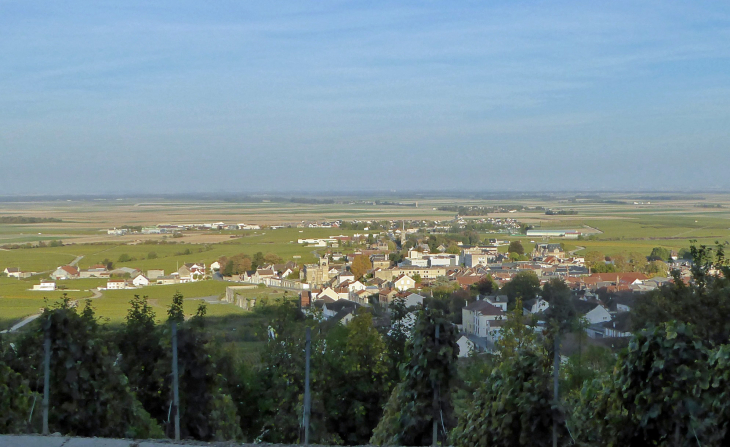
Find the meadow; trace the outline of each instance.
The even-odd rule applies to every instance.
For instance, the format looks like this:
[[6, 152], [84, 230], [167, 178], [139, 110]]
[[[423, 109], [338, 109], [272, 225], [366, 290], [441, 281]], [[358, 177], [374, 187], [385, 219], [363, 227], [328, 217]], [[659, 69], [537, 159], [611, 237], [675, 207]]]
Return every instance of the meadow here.
[[[129, 235], [121, 237], [106, 235], [106, 229], [128, 225], [146, 226], [167, 223], [208, 223], [217, 221], [266, 225], [342, 220], [432, 220], [451, 221], [456, 213], [437, 209], [444, 206], [476, 206], [514, 208], [515, 212], [491, 213], [489, 217], [515, 218], [536, 228], [553, 229], [594, 228], [600, 232], [584, 240], [536, 239], [518, 235], [481, 233], [484, 238], [520, 240], [528, 251], [537, 242], [561, 242], [579, 254], [597, 250], [609, 255], [625, 252], [637, 252], [647, 255], [657, 246], [677, 250], [688, 247], [691, 240], [710, 245], [730, 240], [730, 194], [651, 194], [603, 194], [599, 197], [573, 194], [558, 194], [487, 196], [403, 196], [334, 198], [336, 203], [320, 204], [260, 201], [243, 203], [209, 200], [135, 199], [33, 202], [0, 201], [0, 216], [53, 217], [62, 222], [23, 224], [0, 224], [0, 245], [62, 240], [64, 246], [0, 250], [0, 271], [9, 266], [40, 273], [27, 280], [0, 278], [0, 329], [38, 311], [48, 298], [50, 303], [60, 298], [64, 291], [42, 292], [29, 290], [58, 266], [67, 264], [80, 257], [77, 265], [83, 269], [106, 260], [113, 262], [115, 267], [133, 267], [141, 270], [162, 269], [169, 274], [188, 261], [210, 263], [221, 257], [239, 254], [271, 253], [300, 264], [315, 261], [318, 249], [297, 244], [298, 238], [322, 238], [340, 234], [353, 235], [354, 231], [318, 228], [291, 228], [236, 231], [185, 231], [180, 238], [158, 235]], [[128, 302], [134, 294], [147, 294], [159, 318], [163, 317], [174, 293], [178, 290], [185, 296], [185, 312], [192, 315], [200, 302], [194, 298], [222, 295], [227, 283], [206, 281], [172, 286], [152, 286], [137, 290], [104, 291], [93, 303], [99, 315], [113, 322], [121, 322], [126, 314]], [[79, 300], [95, 296], [91, 289], [105, 285], [105, 280], [60, 281], [70, 298]], [[242, 315], [245, 311], [227, 304], [207, 305], [208, 315]], [[282, 295], [277, 290], [257, 289], [246, 293], [270, 296]], [[569, 215], [545, 215], [547, 209], [576, 211]], [[375, 204], [379, 199], [402, 204]], [[133, 260], [119, 263], [122, 254]]]

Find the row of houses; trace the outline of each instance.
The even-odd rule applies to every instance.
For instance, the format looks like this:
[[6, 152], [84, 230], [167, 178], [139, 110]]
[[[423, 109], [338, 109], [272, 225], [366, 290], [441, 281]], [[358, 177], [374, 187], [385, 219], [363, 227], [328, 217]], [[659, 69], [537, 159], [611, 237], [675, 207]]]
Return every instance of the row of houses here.
[[[103, 265], [94, 265], [86, 269], [80, 269], [76, 266], [66, 265], [57, 267], [50, 275], [50, 279], [42, 281], [38, 284], [33, 286], [33, 290], [57, 290], [57, 281], [62, 281], [86, 278], [107, 279], [105, 289], [109, 290], [131, 288], [137, 288], [152, 285], [168, 285], [199, 281], [206, 277], [206, 267], [204, 263], [185, 263], [178, 270], [167, 275], [163, 269], [150, 269], [144, 272], [137, 268], [125, 267], [109, 270]], [[21, 275], [16, 277], [20, 278], [32, 276]]]

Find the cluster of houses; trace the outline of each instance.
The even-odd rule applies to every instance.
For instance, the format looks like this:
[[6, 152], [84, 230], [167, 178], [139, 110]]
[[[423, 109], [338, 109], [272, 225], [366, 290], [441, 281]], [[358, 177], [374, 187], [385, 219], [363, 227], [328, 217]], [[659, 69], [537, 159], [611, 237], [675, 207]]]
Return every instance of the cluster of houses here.
[[[150, 269], [144, 272], [136, 268], [122, 267], [110, 270], [104, 265], [92, 265], [87, 269], [83, 269], [70, 265], [58, 266], [50, 275], [50, 279], [43, 280], [38, 284], [33, 286], [33, 290], [52, 291], [57, 289], [57, 282], [61, 281], [88, 278], [107, 279], [106, 286], [101, 289], [114, 290], [145, 287], [151, 285], [161, 285], [178, 284], [199, 281], [206, 278], [206, 265], [202, 263], [184, 263], [178, 270], [167, 275], [163, 269]], [[20, 272], [19, 278], [30, 277], [31, 275], [23, 276], [26, 272]]]
[[[531, 253], [532, 261], [508, 262], [495, 246], [473, 247], [462, 246], [461, 254], [448, 254], [441, 251], [431, 254], [426, 246], [419, 246], [409, 251], [407, 257], [396, 266], [392, 263], [384, 249], [375, 246], [346, 255], [334, 252], [320, 258], [317, 263], [304, 265], [300, 272], [300, 303], [303, 309], [313, 308], [321, 310], [322, 317], [347, 323], [357, 309], [378, 302], [386, 305], [397, 299], [403, 299], [411, 305], [422, 303], [424, 298], [417, 293], [419, 289], [441, 281], [455, 282], [460, 287], [466, 289], [490, 276], [500, 287], [511, 281], [519, 272], [532, 271], [543, 284], [553, 278], [563, 278], [572, 289], [575, 309], [588, 324], [587, 333], [591, 338], [618, 338], [630, 336], [630, 310], [632, 305], [631, 292], [644, 292], [658, 288], [667, 282], [669, 278], [651, 278], [641, 273], [604, 273], [590, 274], [582, 257], [568, 256], [560, 244], [537, 243]], [[503, 295], [482, 296], [462, 309], [462, 339], [458, 342], [465, 352], [480, 347], [488, 349], [499, 337], [506, 318], [507, 297]], [[244, 282], [269, 284], [290, 270], [267, 269], [245, 274]], [[356, 278], [348, 268], [356, 255], [367, 255], [373, 266], [364, 280]], [[540, 316], [549, 309], [549, 304], [539, 297], [524, 303], [524, 313]], [[615, 296], [610, 302], [603, 302], [599, 297], [599, 290]]]

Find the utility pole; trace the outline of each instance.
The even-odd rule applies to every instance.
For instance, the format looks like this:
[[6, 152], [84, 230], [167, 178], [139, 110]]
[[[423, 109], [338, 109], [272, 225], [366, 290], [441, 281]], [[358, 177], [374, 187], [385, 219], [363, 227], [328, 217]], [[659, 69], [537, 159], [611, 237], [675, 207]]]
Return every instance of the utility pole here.
[[177, 340], [177, 323], [172, 321], [172, 362], [173, 384], [173, 404], [175, 440], [180, 440], [180, 427], [179, 404], [179, 384], [178, 363]]
[[50, 320], [47, 320], [45, 326], [44, 355], [44, 391], [42, 407], [43, 407], [43, 420], [42, 435], [49, 435], [49, 413], [50, 391], [50, 367], [51, 347], [50, 324]]
[[[433, 412], [432, 435], [432, 446], [437, 447], [438, 430], [437, 426], [437, 422], [439, 411], [439, 403], [438, 388], [435, 377], [432, 381], [433, 393]], [[440, 335], [440, 324], [437, 324], [435, 330], [435, 351], [438, 352], [438, 347]]]
[[311, 328], [307, 327], [306, 330], [305, 359], [305, 383], [304, 406], [304, 444], [309, 445], [309, 431], [310, 427], [311, 405], [310, 378], [310, 367], [311, 345]]
[[[559, 384], [558, 380], [559, 372], [560, 361], [559, 348], [560, 344], [559, 339], [559, 333], [557, 329], [556, 330], [554, 346], [554, 369], [553, 373], [554, 397], [554, 403], [556, 410], [559, 404]], [[558, 447], [558, 439], [557, 432], [558, 426], [557, 421], [555, 417], [553, 417], [553, 447]]]

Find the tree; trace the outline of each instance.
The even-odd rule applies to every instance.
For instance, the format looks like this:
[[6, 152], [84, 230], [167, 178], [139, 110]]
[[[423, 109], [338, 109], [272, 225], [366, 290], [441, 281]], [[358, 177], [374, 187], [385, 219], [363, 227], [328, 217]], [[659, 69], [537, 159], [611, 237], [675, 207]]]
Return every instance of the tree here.
[[403, 261], [405, 257], [405, 253], [401, 252], [394, 251], [389, 254], [389, 259], [392, 264], [397, 264]]
[[532, 316], [524, 318], [521, 298], [517, 298], [515, 307], [511, 310], [507, 312], [506, 320], [502, 326], [501, 335], [495, 343], [495, 348], [501, 360], [505, 361], [514, 357], [522, 350], [527, 349], [534, 349], [537, 342], [537, 336], [535, 330], [537, 323], [536, 317]]
[[535, 272], [529, 270], [518, 272], [509, 282], [502, 287], [501, 291], [508, 296], [511, 305], [518, 297], [525, 301], [536, 298], [540, 290], [540, 281]]
[[122, 263], [131, 261], [131, 257], [127, 254], [125, 253], [120, 255], [117, 262]]
[[[700, 338], [716, 344], [728, 343], [730, 338], [730, 268], [725, 263], [723, 247], [719, 246], [714, 250], [703, 245], [699, 247], [691, 246], [694, 259], [692, 273], [694, 283], [690, 285], [685, 284], [678, 271], [674, 271], [672, 282], [658, 289], [639, 296], [632, 311], [632, 320], [634, 327], [638, 329], [671, 321], [692, 324], [696, 335]], [[709, 274], [716, 268], [720, 274]]]
[[141, 438], [162, 436], [161, 429], [144, 409], [128, 386], [126, 378], [117, 363], [116, 349], [101, 337], [101, 330], [89, 301], [80, 315], [72, 305], [70, 299], [65, 296], [59, 303], [48, 307], [32, 326], [31, 330], [23, 334], [16, 346], [22, 356], [6, 356], [6, 363], [23, 377], [34, 378], [29, 382], [36, 392], [41, 392], [44, 338], [47, 330], [51, 340], [50, 411], [49, 430], [81, 436]]
[[481, 295], [489, 295], [496, 291], [498, 287], [495, 282], [491, 275], [487, 274], [474, 285], [477, 292]]
[[667, 277], [669, 273], [669, 269], [668, 265], [664, 262], [660, 260], [655, 260], [649, 262], [645, 269], [645, 273], [650, 276], [657, 277], [655, 276], [663, 277]]
[[615, 268], [619, 272], [625, 272], [630, 269], [629, 264], [629, 259], [626, 253], [623, 252], [612, 256], [611, 259]]
[[581, 442], [609, 445], [724, 445], [721, 441], [728, 425], [728, 402], [725, 398], [727, 370], [714, 381], [712, 354], [694, 334], [691, 327], [684, 324], [667, 323], [638, 333], [630, 342], [628, 350], [620, 355], [615, 376], [601, 382], [594, 382], [586, 385], [575, 408], [573, 417], [574, 433]]
[[[300, 422], [303, 414], [302, 398], [304, 389], [305, 347], [304, 326], [296, 323], [297, 319], [295, 306], [286, 303], [269, 309], [274, 314], [269, 324], [270, 336], [262, 354], [259, 379], [263, 393], [261, 397], [259, 414], [260, 438], [264, 441], [275, 443], [295, 443], [299, 437]], [[320, 351], [321, 344], [314, 330], [311, 351], [316, 352]], [[321, 415], [317, 417], [317, 411], [313, 408], [313, 422], [321, 421]]]
[[586, 266], [592, 269], [596, 269], [597, 267], [605, 265], [605, 255], [598, 251], [591, 251], [585, 254], [585, 262]]
[[[455, 337], [456, 333], [453, 324], [446, 319], [442, 313], [426, 309], [420, 311], [409, 348], [411, 353], [409, 361], [403, 368], [403, 380], [393, 391], [387, 404], [382, 418], [375, 430], [370, 443], [378, 445], [427, 445], [432, 443], [432, 424], [436, 415], [440, 433], [444, 426], [447, 432], [454, 426], [453, 409], [450, 392], [452, 379], [456, 377], [455, 363], [458, 353]], [[436, 335], [437, 326], [439, 331], [438, 339]]]
[[682, 259], [687, 260], [691, 260], [692, 258], [692, 254], [690, 249], [686, 248], [681, 248], [678, 253], [679, 258]]
[[669, 249], [662, 247], [654, 247], [649, 257], [649, 261], [669, 261], [671, 256], [671, 252]]
[[263, 258], [265, 263], [270, 264], [277, 264], [283, 262], [283, 259], [279, 256], [273, 253], [267, 253]]
[[[553, 360], [553, 403], [557, 408], [559, 405], [560, 347], [562, 336], [571, 329], [575, 327], [578, 321], [575, 309], [571, 301], [571, 290], [561, 278], [552, 278], [543, 288], [543, 297], [549, 304], [546, 314], [548, 321], [548, 328], [546, 332], [546, 343], [549, 353], [552, 348]], [[558, 422], [554, 421], [553, 437], [555, 442], [559, 436]]]
[[327, 337], [321, 363], [315, 374], [317, 383], [318, 397], [325, 411], [323, 415], [325, 432], [335, 435], [344, 442], [351, 445], [362, 445], [367, 443], [380, 419], [383, 407], [390, 392], [389, 375], [389, 361], [386, 350], [386, 345], [382, 337], [372, 325], [372, 313], [361, 309], [347, 326], [340, 326], [331, 330]]
[[405, 306], [405, 298], [397, 297], [389, 304], [389, 309], [391, 324], [391, 328], [385, 333], [385, 341], [391, 364], [391, 372], [390, 381], [397, 382], [400, 380], [398, 372], [401, 364], [405, 363], [407, 359], [406, 343], [409, 337], [411, 330], [408, 317], [409, 309]]
[[355, 256], [351, 265], [350, 270], [354, 275], [356, 280], [361, 279], [368, 271], [372, 269], [372, 264], [368, 256], [360, 254]]
[[457, 245], [452, 243], [452, 244], [449, 245], [446, 251], [446, 253], [453, 254], [460, 254], [461, 252], [461, 248]]
[[252, 269], [256, 269], [260, 267], [265, 264], [266, 260], [265, 262], [264, 256], [262, 252], [259, 252], [255, 253], [252, 260], [251, 267]]
[[[599, 379], [611, 372], [616, 362], [616, 359], [609, 349], [600, 346], [588, 345], [584, 353], [581, 347], [579, 352], [570, 356], [563, 369], [561, 384], [560, 385], [564, 395], [572, 393], [580, 393], [580, 391], [587, 382]], [[585, 330], [575, 333], [579, 337], [587, 337]]]
[[252, 269], [253, 263], [250, 257], [246, 254], [242, 253], [235, 255], [230, 258], [226, 266], [227, 270], [229, 265], [233, 266], [230, 267], [231, 275], [226, 276], [238, 275], [242, 274]]
[[[240, 420], [236, 412], [236, 407], [230, 396], [224, 393], [222, 385], [223, 379], [218, 373], [216, 361], [211, 352], [209, 334], [205, 329], [205, 319], [206, 309], [204, 304], [200, 304], [194, 316], [187, 321], [184, 320], [183, 307], [183, 296], [178, 291], [173, 297], [173, 301], [168, 311], [168, 324], [164, 326], [162, 338], [164, 349], [170, 353], [171, 347], [171, 323], [177, 323], [178, 368], [180, 396], [180, 418], [181, 436], [185, 438], [190, 437], [205, 441], [217, 441], [237, 439], [241, 436]], [[166, 358], [157, 368], [172, 368]], [[170, 378], [164, 388], [170, 390]], [[165, 377], [170, 377], [173, 372], [169, 369]]]
[[158, 257], [157, 253], [153, 251], [151, 252], [149, 252], [147, 256], [147, 259], [157, 259]]
[[37, 396], [30, 390], [27, 380], [0, 361], [0, 434], [14, 434], [25, 433], [27, 429], [27, 420], [33, 403]]
[[462, 310], [467, 304], [471, 299], [469, 292], [460, 288], [453, 292], [449, 297], [449, 303], [448, 310], [452, 317], [454, 324], [462, 324]]
[[156, 326], [154, 312], [149, 304], [146, 296], [142, 297], [136, 294], [131, 301], [125, 324], [121, 329], [118, 338], [118, 346], [121, 357], [119, 363], [121, 369], [128, 378], [131, 389], [151, 416], [161, 423], [167, 419], [169, 393], [165, 387], [165, 377], [169, 370], [167, 366], [170, 362], [170, 352], [163, 349], [161, 342], [161, 333]]
[[526, 254], [524, 248], [519, 240], [513, 240], [515, 241], [511, 241], [508, 247], [508, 253], [517, 253], [518, 255], [522, 255]]
[[484, 446], [513, 446], [526, 445], [540, 447], [550, 446], [554, 418], [559, 425], [561, 438], [567, 437], [562, 416], [551, 405], [551, 381], [549, 369], [545, 367], [545, 360], [533, 350], [523, 348], [513, 357], [494, 368], [484, 384], [474, 393], [473, 397], [466, 406], [468, 408], [451, 435], [452, 444], [459, 447]]
[[645, 272], [647, 268], [648, 262], [646, 257], [640, 253], [636, 252], [630, 252], [629, 255], [629, 263], [628, 270], [635, 272]]
[[546, 316], [550, 325], [554, 326], [560, 334], [564, 334], [574, 328], [577, 321], [577, 316], [571, 300], [571, 291], [568, 285], [560, 278], [553, 278], [544, 285], [542, 295], [543, 299], [549, 303], [549, 307], [546, 312]]

